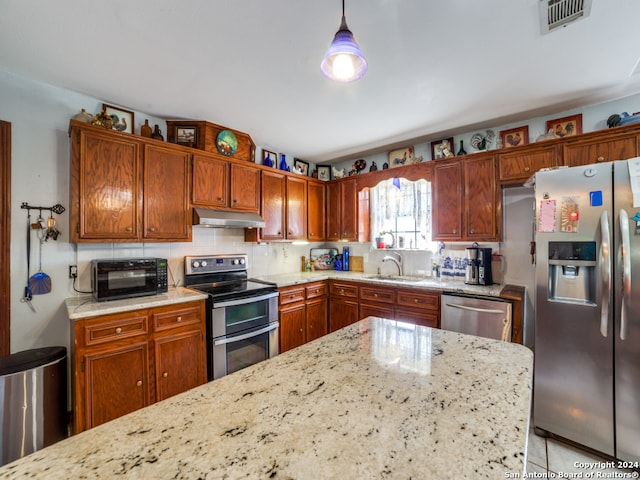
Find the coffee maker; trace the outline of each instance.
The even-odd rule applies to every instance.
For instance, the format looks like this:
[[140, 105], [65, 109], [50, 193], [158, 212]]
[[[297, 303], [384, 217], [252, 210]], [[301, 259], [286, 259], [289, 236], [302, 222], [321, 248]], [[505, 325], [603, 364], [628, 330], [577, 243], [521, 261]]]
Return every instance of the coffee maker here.
[[465, 283], [475, 285], [490, 285], [493, 283], [491, 266], [492, 258], [492, 248], [480, 248], [475, 245], [466, 249], [467, 265], [465, 275]]

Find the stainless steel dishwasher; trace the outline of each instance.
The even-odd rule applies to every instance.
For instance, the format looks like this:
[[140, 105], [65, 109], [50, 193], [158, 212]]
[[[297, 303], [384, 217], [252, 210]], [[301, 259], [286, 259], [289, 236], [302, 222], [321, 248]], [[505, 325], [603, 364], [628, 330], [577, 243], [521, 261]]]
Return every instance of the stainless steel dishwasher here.
[[461, 294], [443, 293], [441, 299], [441, 329], [506, 341], [511, 341], [512, 327], [512, 302], [495, 297], [483, 297]]

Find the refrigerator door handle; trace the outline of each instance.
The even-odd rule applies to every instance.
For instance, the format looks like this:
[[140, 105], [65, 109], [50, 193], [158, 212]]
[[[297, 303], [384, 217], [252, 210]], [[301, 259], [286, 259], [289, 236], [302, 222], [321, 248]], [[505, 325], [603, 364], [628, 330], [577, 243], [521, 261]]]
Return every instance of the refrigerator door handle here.
[[627, 305], [631, 295], [631, 258], [630, 245], [629, 218], [627, 212], [622, 208], [619, 215], [620, 221], [621, 244], [622, 279], [623, 283], [621, 305], [620, 340], [626, 340], [627, 334], [627, 317], [628, 319]]
[[601, 316], [600, 331], [603, 337], [607, 337], [609, 313], [611, 293], [611, 267], [610, 244], [610, 235], [608, 211], [604, 210], [601, 215], [601, 220], [600, 218], [602, 238], [600, 249], [600, 268], [602, 279], [602, 301]]

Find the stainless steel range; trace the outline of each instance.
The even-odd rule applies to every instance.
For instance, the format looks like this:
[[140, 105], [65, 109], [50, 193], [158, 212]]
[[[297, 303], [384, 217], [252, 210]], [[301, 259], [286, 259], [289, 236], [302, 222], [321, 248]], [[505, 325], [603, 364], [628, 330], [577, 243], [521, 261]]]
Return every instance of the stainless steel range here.
[[213, 380], [272, 357], [279, 353], [278, 330], [278, 293], [276, 284], [247, 278], [247, 254], [190, 256], [185, 257], [185, 286], [208, 294], [207, 305], [207, 368], [209, 380]]

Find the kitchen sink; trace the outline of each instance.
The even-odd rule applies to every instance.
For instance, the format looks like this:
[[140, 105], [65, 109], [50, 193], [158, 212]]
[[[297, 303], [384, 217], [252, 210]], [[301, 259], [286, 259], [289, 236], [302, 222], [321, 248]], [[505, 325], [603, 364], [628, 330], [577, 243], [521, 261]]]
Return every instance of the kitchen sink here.
[[417, 283], [425, 280], [426, 277], [415, 276], [401, 275], [387, 275], [377, 274], [375, 275], [371, 275], [362, 277], [365, 279], [378, 280], [394, 282], [411, 283]]

